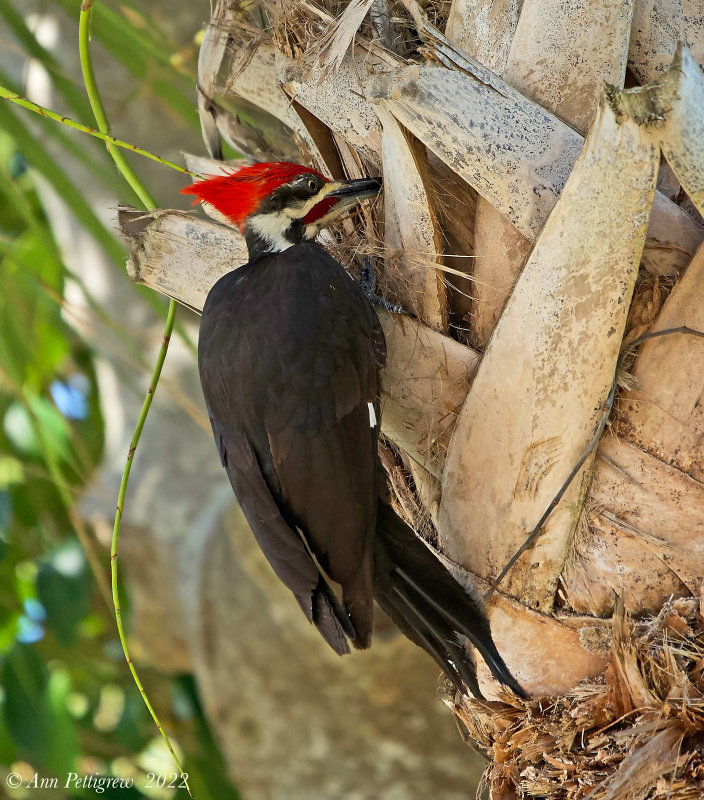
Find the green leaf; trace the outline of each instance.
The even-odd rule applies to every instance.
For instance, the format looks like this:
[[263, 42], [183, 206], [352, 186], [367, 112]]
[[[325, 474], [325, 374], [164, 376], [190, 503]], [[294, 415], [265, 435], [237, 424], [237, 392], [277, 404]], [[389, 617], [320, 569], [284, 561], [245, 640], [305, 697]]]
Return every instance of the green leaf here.
[[[137, 29], [125, 16], [112, 10], [104, 3], [96, 3], [93, 9], [92, 34], [103, 46], [139, 80], [141, 85], [148, 85], [157, 97], [163, 97], [157, 86], [165, 87], [162, 81], [168, 82], [170, 88], [163, 98], [167, 104], [173, 108], [194, 128], [199, 129], [198, 117], [195, 112], [192, 83], [173, 69], [171, 62], [173, 51], [163, 37], [159, 41], [148, 34], [146, 30]], [[56, 0], [69, 13], [75, 13], [75, 0]]]
[[[93, 24], [92, 33], [122, 62], [136, 74], [145, 75], [150, 59], [165, 65], [169, 65], [170, 53], [162, 47], [158, 46], [143, 30], [139, 30], [122, 15], [114, 11], [104, 3], [96, 3], [93, 10]], [[72, 0], [59, 0], [65, 7]]]
[[38, 391], [52, 377], [69, 351], [67, 328], [60, 316], [60, 307], [49, 295], [49, 291], [60, 295], [63, 288], [63, 268], [52, 249], [47, 247], [46, 240], [27, 230], [15, 240], [13, 255], [5, 257], [0, 275], [0, 365], [18, 387], [28, 384]]
[[[24, 468], [22, 462], [18, 459], [10, 455], [0, 454], [0, 490], [5, 490], [13, 484], [21, 483], [25, 478]], [[5, 526], [7, 522], [1, 509], [1, 502], [0, 504], [0, 528]], [[5, 493], [0, 491], [0, 495]]]
[[[0, 563], [7, 556], [9, 536], [8, 532], [13, 519], [13, 505], [11, 493], [4, 488], [0, 488]], [[0, 463], [0, 473], [3, 467]]]
[[[52, 120], [38, 116], [32, 121], [43, 131], [43, 135], [56, 142], [68, 153], [87, 168], [91, 174], [117, 196], [124, 198], [125, 202], [135, 203], [138, 199], [130, 187], [124, 182], [115, 169], [111, 158], [102, 144], [95, 138], [84, 135], [80, 138]], [[0, 77], [4, 86], [19, 94], [23, 93], [20, 88], [10, 80], [7, 75], [0, 71]], [[77, 110], [72, 113], [80, 120], [87, 119], [92, 122], [92, 113], [87, 105], [87, 115]], [[21, 153], [14, 153], [12, 159], [24, 158]], [[73, 88], [82, 98], [82, 92], [75, 87]]]
[[125, 700], [123, 712], [114, 733], [115, 741], [129, 751], [137, 751], [144, 745], [145, 737], [145, 731], [151, 732], [146, 719], [144, 702], [139, 694], [132, 687], [125, 694]]
[[20, 453], [31, 458], [44, 458], [48, 450], [50, 456], [67, 462], [71, 457], [70, 429], [66, 421], [59, 411], [44, 397], [32, 396], [27, 403], [14, 402], [10, 405], [3, 418], [3, 429], [9, 441]]
[[[0, 764], [7, 765], [12, 763], [16, 760], [17, 754], [15, 745], [10, 735], [5, 722], [5, 716], [3, 712], [0, 718]], [[4, 699], [0, 704], [0, 709], [4, 709]]]
[[[101, 222], [75, 186], [47, 153], [42, 145], [34, 139], [18, 117], [8, 110], [7, 104], [0, 102], [0, 135], [6, 129], [32, 165], [49, 181], [78, 218], [81, 223], [105, 249], [125, 278], [124, 266], [127, 256], [127, 252], [122, 245]], [[141, 297], [164, 319], [167, 315], [168, 303], [165, 299], [150, 289], [130, 283]], [[177, 323], [175, 330], [192, 350], [196, 350], [183, 327]], [[4, 341], [11, 343], [19, 341], [14, 335], [7, 337], [0, 327], [0, 347]], [[53, 245], [52, 233], [46, 227], [44, 236], [39, 238], [40, 242]], [[60, 124], [41, 118], [39, 120], [50, 124], [50, 130], [57, 130], [63, 134]], [[3, 293], [0, 285], [0, 325], [3, 319]], [[0, 82], [7, 82], [0, 70]], [[0, 168], [0, 185], [3, 181], [2, 171]], [[132, 192], [125, 182], [125, 189]], [[57, 304], [57, 313], [61, 310]], [[28, 363], [20, 358], [21, 363]]]
[[[13, 647], [18, 628], [18, 624], [20, 616], [19, 612], [13, 610], [0, 614], [0, 655], [2, 655]], [[1, 759], [0, 763], [3, 763]]]
[[[126, 259], [126, 250], [98, 218], [90, 205], [85, 199], [79, 190], [48, 153], [45, 146], [38, 141], [14, 112], [3, 101], [0, 105], [0, 126], [12, 136], [18, 147], [27, 159], [44, 177], [70, 207], [80, 222], [104, 248], [110, 257], [121, 266]], [[4, 81], [4, 77], [0, 74], [0, 80]]]
[[29, 413], [25, 406], [19, 402], [13, 402], [5, 413], [3, 419], [3, 430], [8, 440], [17, 451], [26, 456], [38, 459], [41, 455], [41, 448]]
[[241, 796], [233, 786], [230, 780], [221, 754], [211, 732], [199, 701], [197, 690], [192, 676], [185, 674], [172, 682], [188, 697], [195, 714], [198, 749], [196, 753], [191, 752], [185, 761], [184, 769], [189, 775], [189, 781], [193, 795], [201, 800], [219, 800], [226, 798], [230, 800], [239, 800]]
[[198, 757], [193, 757], [186, 760], [183, 770], [189, 774], [189, 782], [193, 796], [201, 800], [241, 800], [241, 795], [233, 786], [223, 770], [213, 769], [213, 763], [206, 758]]
[[76, 638], [76, 628], [90, 610], [91, 583], [89, 575], [85, 569], [73, 576], [63, 574], [57, 570], [53, 564], [45, 563], [39, 568], [37, 579], [37, 591], [39, 599], [47, 611], [47, 626], [63, 645], [72, 645]]
[[69, 771], [75, 771], [76, 760], [80, 753], [80, 746], [75, 726], [67, 707], [67, 699], [71, 689], [71, 679], [67, 669], [59, 667], [52, 670], [48, 682], [46, 694], [46, 719], [52, 734], [49, 738], [45, 766], [57, 776], [66, 776]]
[[44, 712], [44, 694], [48, 678], [47, 669], [43, 661], [34, 648], [28, 645], [16, 644], [7, 655], [3, 671], [3, 684], [5, 692], [4, 714], [8, 732], [17, 747], [26, 751], [39, 761], [43, 761], [47, 746], [49, 733]]
[[29, 56], [42, 64], [50, 74], [55, 85], [58, 90], [79, 117], [86, 119], [91, 119], [91, 110], [85, 94], [64, 74], [53, 55], [42, 46], [27, 26], [23, 17], [8, 0], [0, 0], [0, 14], [4, 19], [7, 26], [13, 33], [18, 42], [24, 49]]
[[156, 95], [164, 101], [180, 115], [186, 123], [195, 128], [199, 129], [200, 125], [199, 119], [193, 97], [185, 94], [175, 87], [171, 81], [156, 79], [153, 83], [152, 88]]
[[[29, 228], [35, 232], [48, 230], [42, 218], [42, 213], [35, 193], [28, 186], [25, 173], [19, 177], [12, 175], [9, 169], [9, 161], [17, 155], [21, 156], [13, 139], [0, 129], [0, 192], [3, 202], [1, 209], [0, 224], [3, 230], [14, 237], [24, 232], [25, 228]], [[16, 255], [15, 242], [7, 240], [2, 243], [3, 254]], [[52, 238], [48, 236], [46, 241], [47, 247], [52, 247], [56, 258], [57, 254]]]
[[15, 591], [18, 601], [21, 603], [28, 599], [36, 599], [37, 595], [36, 590], [36, 582], [38, 570], [36, 562], [30, 559], [25, 559], [18, 562], [15, 568]]

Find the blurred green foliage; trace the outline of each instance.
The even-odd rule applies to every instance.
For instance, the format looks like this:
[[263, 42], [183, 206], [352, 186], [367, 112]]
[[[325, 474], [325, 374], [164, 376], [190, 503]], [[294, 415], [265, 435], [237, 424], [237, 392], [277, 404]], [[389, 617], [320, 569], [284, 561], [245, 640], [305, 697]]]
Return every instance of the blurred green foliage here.
[[[80, 281], [65, 268], [35, 187], [38, 174], [71, 206], [81, 223], [122, 270], [125, 247], [100, 220], [58, 158], [50, 155], [35, 133], [38, 129], [63, 151], [80, 160], [101, 183], [125, 199], [135, 201], [126, 185], [122, 185], [103, 147], [89, 140], [83, 145], [57, 125], [39, 117], [30, 124], [26, 113], [0, 102], [0, 786], [12, 769], [26, 781], [37, 775], [37, 788], [6, 790], [10, 797], [95, 797], [95, 788], [63, 787], [69, 773], [132, 778], [133, 787], [107, 790], [101, 796], [120, 798], [187, 796], [184, 790], [163, 787], [147, 773], [170, 774], [175, 769], [133, 683], [116, 637], [112, 609], [96, 586], [95, 563], [102, 581], [108, 576], [108, 553], [99, 550], [92, 566], [82, 546], [93, 538], [78, 530], [75, 502], [103, 453], [103, 424], [91, 348], [66, 322], [62, 313], [67, 280]], [[133, 75], [163, 99], [187, 127], [197, 126], [192, 75], [165, 35], [134, 3], [98, 3], [95, 10], [94, 35]], [[147, 690], [182, 752], [194, 795], [201, 800], [237, 797], [202, 714], [191, 678], [168, 679], [147, 668], [143, 676]], [[82, 87], [73, 83], [36, 39], [16, 3], [0, 0], [0, 22], [26, 54], [44, 64], [56, 90], [77, 120], [93, 123]], [[77, 17], [76, 0], [54, 0], [53, 5]], [[22, 92], [0, 68], [0, 82]]]

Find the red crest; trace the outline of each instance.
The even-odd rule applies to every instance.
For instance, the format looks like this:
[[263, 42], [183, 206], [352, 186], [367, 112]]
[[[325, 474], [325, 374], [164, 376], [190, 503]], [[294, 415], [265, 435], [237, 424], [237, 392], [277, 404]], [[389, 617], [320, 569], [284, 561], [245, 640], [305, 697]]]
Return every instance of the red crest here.
[[[258, 163], [243, 167], [233, 173], [209, 176], [202, 180], [181, 189], [181, 193], [195, 195], [198, 201], [209, 203], [234, 223], [242, 230], [245, 221], [257, 208], [263, 199], [278, 187], [289, 182], [299, 175], [311, 173], [326, 181], [330, 180], [313, 168], [286, 162], [274, 162], [272, 163]], [[311, 213], [310, 211], [305, 221], [310, 222]], [[322, 215], [316, 214], [314, 219]]]

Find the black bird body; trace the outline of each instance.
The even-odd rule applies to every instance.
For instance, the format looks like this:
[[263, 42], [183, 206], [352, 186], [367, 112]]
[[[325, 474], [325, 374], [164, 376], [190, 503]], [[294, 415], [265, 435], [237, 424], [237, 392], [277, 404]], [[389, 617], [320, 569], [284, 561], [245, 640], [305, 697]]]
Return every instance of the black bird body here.
[[340, 264], [315, 244], [305, 242], [278, 253], [268, 253], [221, 278], [211, 290], [203, 310], [199, 349], [199, 370], [218, 449], [240, 503], [258, 541], [281, 580], [291, 589], [306, 614], [336, 651], [347, 652], [345, 629], [350, 630], [349, 622], [326, 585], [308, 549], [327, 575], [341, 585], [357, 647], [367, 647], [371, 638], [373, 545], [376, 512], [377, 424], [378, 415], [378, 368], [385, 360], [385, 339], [371, 304]]
[[[523, 693], [496, 650], [481, 603], [457, 583], [434, 554], [388, 505], [377, 452], [380, 419], [379, 371], [386, 359], [384, 336], [371, 302], [338, 262], [311, 241], [332, 216], [379, 191], [379, 179], [334, 182], [309, 169], [288, 163], [245, 167], [233, 176], [217, 176], [185, 189], [227, 213], [240, 227], [248, 244], [250, 262], [228, 273], [212, 287], [203, 310], [198, 347], [201, 382], [219, 454], [243, 511], [260, 546], [279, 578], [293, 593], [307, 617], [339, 655], [371, 644], [374, 598], [404, 633], [436, 659], [458, 690], [480, 695], [468, 640], [476, 647], [496, 678], [519, 694]], [[327, 579], [340, 585], [342, 597], [339, 601]]]

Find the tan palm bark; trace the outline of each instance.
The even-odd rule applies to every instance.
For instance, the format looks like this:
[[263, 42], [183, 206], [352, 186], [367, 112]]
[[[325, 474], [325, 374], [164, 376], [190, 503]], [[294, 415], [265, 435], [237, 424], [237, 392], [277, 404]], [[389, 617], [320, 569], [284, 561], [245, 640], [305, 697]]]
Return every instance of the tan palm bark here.
[[[366, 22], [367, 3], [354, 4], [336, 22], [329, 8], [300, 2], [262, 6], [267, 29], [229, 0], [220, 0], [201, 54], [207, 96], [200, 104], [207, 144], [213, 149], [226, 121], [213, 118], [211, 101], [250, 101], [287, 126], [306, 160], [332, 175], [385, 174], [385, 201], [344, 225], [342, 238], [322, 240], [353, 271], [356, 253], [374, 257], [381, 284], [418, 313], [419, 321], [381, 314], [390, 349], [383, 381], [383, 430], [414, 479], [412, 486], [393, 474], [401, 508], [433, 522], [443, 557], [459, 577], [486, 591], [559, 493], [565, 490], [532, 546], [511, 569], [488, 604], [495, 639], [512, 670], [536, 699], [482, 704], [463, 699], [454, 708], [472, 734], [496, 759], [489, 774], [492, 797], [606, 798], [698, 796], [702, 755], [701, 587], [704, 582], [704, 340], [686, 333], [672, 333], [642, 344], [634, 362], [623, 359], [622, 343], [650, 329], [704, 328], [700, 287], [704, 276], [704, 91], [701, 12], [683, 0], [588, 0], [570, 4], [499, 0], [455, 0], [446, 21], [442, 5], [390, 4], [401, 38], [391, 48], [380, 25]], [[132, 277], [198, 309], [216, 277], [245, 260], [238, 232], [176, 212], [159, 212], [153, 220], [123, 219], [137, 242], [129, 264]], [[565, 483], [609, 413], [607, 401], [618, 369], [624, 378], [606, 432], [569, 485]], [[638, 81], [659, 80], [642, 88], [621, 91], [627, 59]], [[629, 612], [658, 615], [653, 623], [630, 624]], [[472, 330], [465, 330], [468, 295], [474, 297]], [[679, 30], [693, 50], [677, 49], [672, 32]], [[669, 165], [655, 185], [663, 154]]]
[[[558, 491], [590, 442], [610, 390], [643, 247], [658, 165], [658, 150], [634, 124], [618, 125], [612, 110], [607, 106], [601, 108], [591, 133], [517, 283], [484, 355], [457, 423], [446, 463], [440, 521], [441, 539], [451, 557], [481, 576], [496, 576], [519, 547]], [[524, 555], [508, 576], [505, 587], [510, 594], [547, 613], [553, 609], [559, 580], [579, 518], [588, 480], [589, 462], [572, 483], [535, 546]], [[474, 545], [484, 535], [489, 541], [480, 551]]]
[[[560, 0], [524, 0], [517, 23], [510, 37], [511, 44], [503, 68], [494, 70], [513, 86], [583, 134], [588, 130], [597, 108], [603, 81], [622, 87], [625, 74], [632, 6], [619, 0], [594, 0], [584, 3], [565, 3]], [[486, 200], [478, 200], [475, 224], [475, 307], [471, 323], [474, 333], [473, 342], [481, 348], [486, 344], [517, 278], [532, 248], [532, 243]], [[487, 25], [485, 42], [496, 39], [497, 49], [509, 38], [507, 28], [513, 28], [513, 15], [507, 14]], [[456, 43], [484, 64], [481, 57], [468, 46], [477, 43], [455, 38]]]

